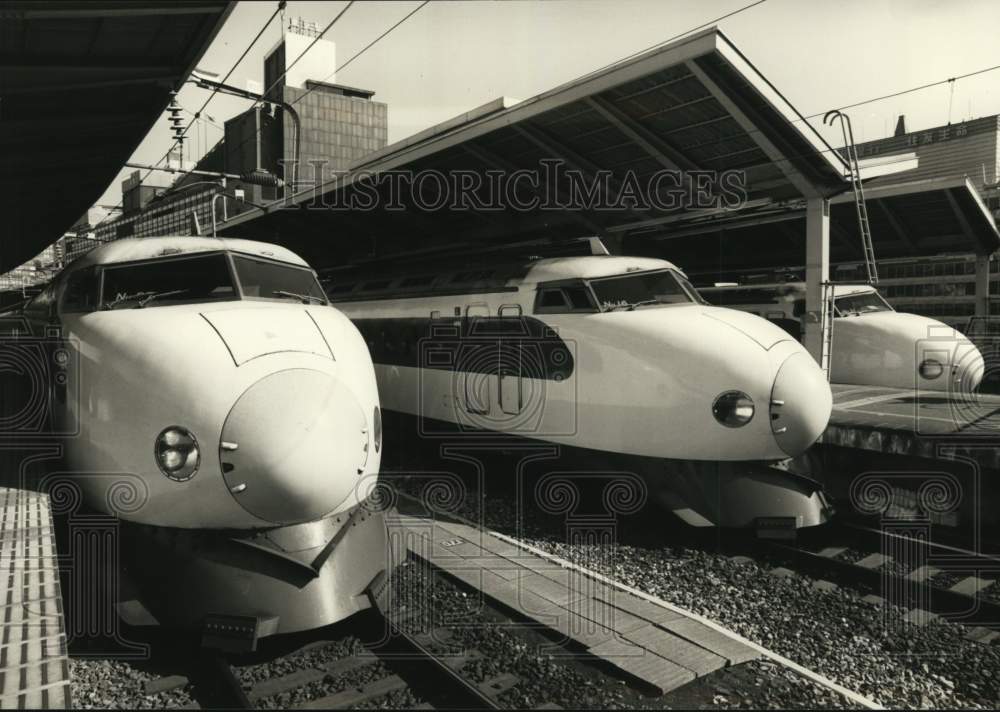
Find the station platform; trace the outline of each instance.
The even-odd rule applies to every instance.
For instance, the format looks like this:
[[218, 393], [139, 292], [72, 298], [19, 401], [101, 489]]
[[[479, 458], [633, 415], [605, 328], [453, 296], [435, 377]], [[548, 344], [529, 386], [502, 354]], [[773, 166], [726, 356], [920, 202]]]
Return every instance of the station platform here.
[[759, 653], [737, 637], [685, 615], [678, 609], [660, 605], [604, 583], [576, 569], [566, 568], [470, 525], [422, 517], [395, 515], [387, 519], [394, 545], [402, 543], [414, 558], [438, 568], [520, 616], [536, 622], [540, 628], [560, 636], [550, 654], [574, 654], [563, 646], [577, 647], [640, 680], [662, 694], [726, 666], [742, 663], [760, 657]]
[[885, 387], [831, 384], [834, 402], [830, 423], [820, 440], [822, 444], [893, 454], [937, 459], [950, 458], [957, 455], [974, 460], [981, 466], [992, 469], [1000, 469], [1000, 396], [988, 394], [952, 394], [934, 391], [907, 390]]
[[70, 678], [57, 553], [48, 495], [18, 488], [0, 487], [0, 622], [0, 709], [71, 708]]

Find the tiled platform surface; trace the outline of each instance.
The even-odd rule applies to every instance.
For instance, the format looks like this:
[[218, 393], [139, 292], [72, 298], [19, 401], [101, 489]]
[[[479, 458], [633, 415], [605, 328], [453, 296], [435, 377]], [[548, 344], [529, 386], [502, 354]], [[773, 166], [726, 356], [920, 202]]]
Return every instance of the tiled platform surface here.
[[390, 518], [390, 534], [407, 547], [409, 551], [477, 589], [495, 601], [564, 636], [560, 643], [580, 646], [606, 662], [646, 682], [662, 694], [727, 665], [741, 663], [758, 657], [757, 651], [700, 622], [538, 556], [467, 525], [417, 517], [399, 516]]
[[971, 457], [985, 467], [1000, 468], [1000, 448], [981, 446], [1000, 441], [1000, 396], [985, 394], [950, 394], [942, 392], [908, 390], [885, 387], [831, 384], [834, 398], [833, 409], [829, 425], [821, 439], [822, 443], [888, 453], [911, 455], [936, 459], [940, 457], [938, 446], [942, 438], [957, 437], [969, 446], [960, 448], [963, 456]]
[[48, 495], [14, 488], [0, 487], [0, 622], [0, 709], [71, 708], [70, 681], [57, 557]]

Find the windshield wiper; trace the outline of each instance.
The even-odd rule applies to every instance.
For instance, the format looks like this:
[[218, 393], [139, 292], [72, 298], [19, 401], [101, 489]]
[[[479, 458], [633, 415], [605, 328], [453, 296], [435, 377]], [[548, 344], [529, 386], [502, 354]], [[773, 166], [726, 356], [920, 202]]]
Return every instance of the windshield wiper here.
[[648, 300], [643, 300], [633, 303], [624, 301], [619, 303], [611, 304], [605, 307], [603, 311], [608, 312], [615, 311], [621, 309], [632, 311], [637, 307], [650, 304], [660, 303], [660, 299], [650, 299]]
[[274, 290], [272, 294], [279, 296], [294, 298], [305, 304], [316, 302], [325, 304], [326, 300], [322, 298], [312, 295], [304, 294], [283, 290]]
[[138, 300], [157, 294], [155, 292], [147, 291], [142, 291], [130, 294], [121, 294], [111, 301], [103, 305], [103, 309], [108, 310], [112, 309], [119, 304], [127, 301]]
[[643, 300], [633, 303], [629, 304], [628, 309], [633, 311], [636, 307], [651, 304], [661, 303], [659, 299], [654, 298], [654, 299]]
[[184, 293], [190, 291], [190, 289], [176, 289], [178, 290], [173, 290], [149, 293], [137, 303], [135, 308], [143, 308], [152, 301], [159, 298]]

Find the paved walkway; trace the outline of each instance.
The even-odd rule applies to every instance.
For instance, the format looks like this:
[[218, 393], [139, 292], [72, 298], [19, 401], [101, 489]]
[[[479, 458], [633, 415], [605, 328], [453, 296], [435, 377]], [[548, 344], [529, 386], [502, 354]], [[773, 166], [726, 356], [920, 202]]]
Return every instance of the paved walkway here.
[[0, 708], [71, 708], [70, 681], [57, 558], [51, 514], [47, 495], [14, 488], [0, 487], [0, 624]]
[[758, 657], [757, 651], [732, 638], [682, 614], [602, 583], [576, 570], [565, 568], [465, 524], [399, 515], [390, 519], [390, 535], [396, 538], [396, 546], [405, 546], [412, 554], [477, 589], [496, 602], [564, 637], [558, 643], [580, 648], [644, 682], [662, 694], [727, 665], [742, 663]]

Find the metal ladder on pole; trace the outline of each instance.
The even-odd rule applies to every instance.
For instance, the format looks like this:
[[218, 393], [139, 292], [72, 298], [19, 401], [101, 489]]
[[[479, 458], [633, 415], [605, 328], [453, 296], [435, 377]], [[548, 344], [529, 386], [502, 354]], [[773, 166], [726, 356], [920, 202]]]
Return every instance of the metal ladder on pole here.
[[820, 367], [830, 383], [832, 370], [832, 351], [834, 332], [834, 318], [835, 314], [834, 299], [834, 291], [835, 285], [831, 282], [823, 282], [822, 287], [822, 301], [823, 307], [821, 317], [821, 327], [822, 341]]
[[[824, 115], [823, 123], [832, 126], [835, 121], [840, 120], [850, 180], [855, 200], [856, 215], [861, 238], [868, 285], [876, 285], [878, 281], [877, 267], [863, 186], [861, 179], [859, 162], [850, 117], [839, 110], [833, 110]], [[822, 297], [823, 305], [821, 318], [822, 348], [821, 367], [829, 382], [832, 372], [832, 352], [834, 333], [835, 307], [835, 282], [825, 281], [822, 285]]]
[[823, 124], [833, 125], [834, 121], [840, 120], [850, 178], [855, 200], [856, 211], [863, 248], [868, 284], [874, 285], [878, 283], [877, 269], [863, 185], [861, 181], [859, 164], [850, 117], [838, 110], [833, 110], [824, 115]]

